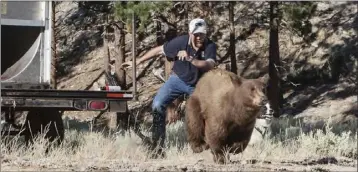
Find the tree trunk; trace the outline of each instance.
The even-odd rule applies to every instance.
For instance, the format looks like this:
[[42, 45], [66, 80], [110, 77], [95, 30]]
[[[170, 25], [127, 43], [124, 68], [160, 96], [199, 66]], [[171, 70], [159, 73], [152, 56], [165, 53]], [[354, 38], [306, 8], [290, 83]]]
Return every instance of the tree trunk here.
[[56, 10], [56, 2], [52, 2], [52, 22], [51, 20], [52, 24], [52, 56], [51, 65], [51, 79], [52, 87], [53, 89], [57, 89], [57, 77], [56, 73], [57, 61], [57, 57], [56, 48], [57, 50], [56, 43], [56, 27], [55, 29], [56, 20], [55, 16]]
[[[165, 41], [169, 41], [177, 36], [177, 24], [175, 23], [177, 16], [178, 15], [171, 15], [169, 18], [169, 22], [174, 24], [175, 26], [175, 28], [172, 28], [172, 27], [168, 25], [168, 29], [165, 34]], [[172, 68], [173, 62], [169, 62], [165, 57], [165, 62], [164, 67], [165, 65], [164, 73], [165, 71], [165, 77], [164, 75], [165, 80], [167, 80], [170, 74]], [[188, 26], [187, 24], [184, 25]]]
[[[164, 42], [164, 40], [162, 35], [161, 22], [157, 21], [156, 24], [156, 32], [157, 38], [156, 43], [157, 41], [157, 46], [159, 46], [163, 44]], [[173, 63], [169, 62], [166, 58], [163, 59], [165, 60], [164, 67], [165, 67], [164, 72], [165, 74], [164, 79], [167, 80], [169, 76], [171, 70], [172, 64]]]
[[118, 83], [122, 90], [126, 89], [126, 77], [125, 70], [121, 69], [121, 65], [125, 62], [125, 34], [123, 30], [124, 29], [123, 24], [120, 24], [120, 27], [115, 27], [115, 43], [116, 51], [115, 68], [117, 76]]
[[235, 1], [229, 1], [229, 13], [230, 31], [230, 49], [231, 63], [231, 72], [237, 74], [237, 70], [236, 55], [235, 37], [234, 17], [234, 11]]
[[156, 33], [157, 39], [156, 37], [157, 46], [159, 46], [163, 44], [163, 38], [162, 33], [161, 22], [157, 21], [156, 22]]
[[108, 75], [111, 71], [111, 69], [109, 63], [110, 65], [110, 54], [108, 44], [109, 35], [108, 30], [108, 19], [107, 17], [106, 25], [104, 27], [104, 35], [103, 40], [104, 56], [104, 64], [103, 69]]
[[164, 71], [165, 73], [165, 77], [164, 77], [166, 81], [168, 79], [171, 71], [172, 65], [172, 63], [166, 59], [165, 60], [165, 65], [164, 63], [165, 67], [165, 71]]
[[272, 108], [274, 111], [274, 117], [279, 117], [280, 115], [280, 103], [282, 99], [281, 89], [280, 82], [280, 68], [278, 68], [282, 65], [280, 63], [279, 48], [279, 39], [278, 35], [279, 19], [278, 20], [279, 5], [277, 1], [271, 1], [270, 4], [270, 27], [269, 48], [269, 76], [270, 76], [268, 92], [268, 97], [270, 101]]
[[189, 2], [185, 1], [184, 4], [185, 2], [185, 22], [184, 33], [188, 32], [189, 28], [189, 16], [188, 18], [189, 14]]
[[[121, 69], [121, 65], [125, 62], [125, 39], [124, 24], [120, 22], [119, 24], [118, 22], [118, 27], [114, 27], [115, 43], [115, 50], [116, 54], [115, 59], [115, 70], [118, 83], [122, 90], [126, 90], [128, 89], [126, 83], [126, 75], [125, 70]], [[128, 122], [130, 118], [130, 114], [128, 110], [128, 103], [126, 107], [127, 111], [123, 113], [116, 113], [116, 123], [119, 129], [123, 129], [121, 130], [126, 131], [130, 128]], [[130, 25], [129, 23], [126, 25]]]

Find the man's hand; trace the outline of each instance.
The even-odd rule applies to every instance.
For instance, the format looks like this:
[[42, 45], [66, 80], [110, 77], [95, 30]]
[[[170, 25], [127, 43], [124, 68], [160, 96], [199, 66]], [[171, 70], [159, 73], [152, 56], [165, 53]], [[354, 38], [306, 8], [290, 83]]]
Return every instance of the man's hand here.
[[184, 50], [180, 51], [179, 51], [177, 55], [179, 60], [183, 60], [181, 61], [186, 60], [187, 56], [188, 58], [188, 53]]
[[185, 61], [183, 60], [191, 62], [193, 59], [193, 57], [188, 55], [188, 53], [184, 50], [180, 51], [179, 51], [177, 55], [179, 60]]

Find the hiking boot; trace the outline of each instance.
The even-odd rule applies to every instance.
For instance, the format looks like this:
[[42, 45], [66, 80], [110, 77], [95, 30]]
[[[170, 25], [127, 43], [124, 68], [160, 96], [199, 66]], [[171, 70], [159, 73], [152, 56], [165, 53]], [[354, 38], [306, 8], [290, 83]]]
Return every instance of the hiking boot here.
[[152, 158], [165, 157], [165, 154], [163, 150], [164, 149], [165, 139], [166, 130], [165, 121], [165, 116], [155, 111], [153, 113], [153, 118], [152, 137], [152, 143], [149, 149], [150, 149], [150, 151], [153, 155], [151, 156]]

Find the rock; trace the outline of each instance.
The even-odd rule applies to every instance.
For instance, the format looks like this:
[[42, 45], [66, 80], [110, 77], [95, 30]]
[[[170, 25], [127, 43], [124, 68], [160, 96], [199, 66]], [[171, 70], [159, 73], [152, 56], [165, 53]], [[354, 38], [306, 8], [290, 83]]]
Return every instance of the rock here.
[[187, 167], [182, 167], [181, 166], [180, 171], [186, 172], [188, 169]]
[[319, 164], [337, 164], [338, 162], [336, 158], [334, 157], [323, 157], [325, 158], [318, 159], [317, 162]]

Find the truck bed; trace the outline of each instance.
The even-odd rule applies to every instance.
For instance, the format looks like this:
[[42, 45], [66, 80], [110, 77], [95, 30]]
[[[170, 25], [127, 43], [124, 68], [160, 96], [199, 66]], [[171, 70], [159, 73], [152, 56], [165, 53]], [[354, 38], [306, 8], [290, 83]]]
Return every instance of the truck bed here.
[[[82, 111], [86, 110], [97, 111], [108, 111], [125, 112], [126, 110], [127, 101], [133, 99], [133, 94], [129, 91], [110, 91], [76, 90], [55, 90], [47, 89], [49, 90], [33, 89], [8, 89], [4, 88], [6, 89], [1, 89], [1, 109], [3, 110], [11, 108], [15, 110], [21, 111], [25, 111], [36, 108], [54, 108], [59, 110], [68, 111]], [[95, 103], [99, 104], [103, 104], [102, 108], [96, 107]]]

